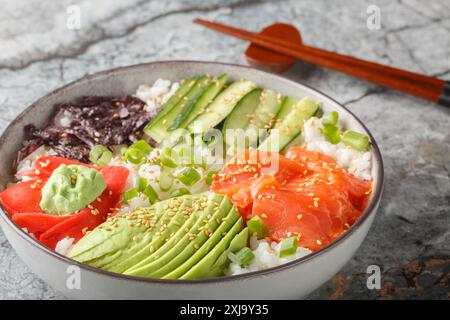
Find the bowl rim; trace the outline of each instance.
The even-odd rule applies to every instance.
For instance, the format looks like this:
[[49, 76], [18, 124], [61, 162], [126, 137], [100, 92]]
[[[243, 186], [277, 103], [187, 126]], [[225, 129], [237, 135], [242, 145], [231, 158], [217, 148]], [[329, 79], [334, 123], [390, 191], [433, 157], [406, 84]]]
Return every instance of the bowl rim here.
[[204, 279], [192, 280], [165, 279], [149, 278], [127, 275], [108, 271], [73, 260], [48, 248], [33, 238], [27, 233], [15, 224], [0, 203], [0, 216], [17, 234], [36, 248], [66, 264], [78, 266], [81, 269], [119, 280], [126, 280], [156, 284], [181, 285], [195, 285], [210, 284], [246, 280], [283, 271], [307, 262], [329, 252], [342, 243], [359, 229], [372, 216], [376, 214], [377, 208], [382, 196], [384, 185], [384, 167], [382, 157], [378, 146], [372, 134], [357, 116], [344, 106], [326, 94], [300, 81], [296, 81], [283, 76], [244, 65], [211, 61], [185, 60], [159, 60], [153, 62], [134, 64], [105, 70], [86, 75], [53, 90], [35, 101], [21, 112], [6, 128], [0, 137], [0, 150], [5, 142], [10, 130], [27, 114], [34, 111], [37, 106], [48, 97], [56, 94], [78, 83], [122, 71], [132, 70], [136, 68], [158, 64], [178, 63], [205, 64], [246, 69], [272, 77], [279, 81], [288, 82], [294, 86], [301, 86], [316, 93], [345, 111], [365, 130], [368, 135], [371, 142], [374, 162], [378, 163], [378, 170], [376, 176], [378, 182], [368, 206], [359, 219], [343, 234], [328, 245], [317, 251], [302, 257], [281, 265], [261, 270], [235, 275]]

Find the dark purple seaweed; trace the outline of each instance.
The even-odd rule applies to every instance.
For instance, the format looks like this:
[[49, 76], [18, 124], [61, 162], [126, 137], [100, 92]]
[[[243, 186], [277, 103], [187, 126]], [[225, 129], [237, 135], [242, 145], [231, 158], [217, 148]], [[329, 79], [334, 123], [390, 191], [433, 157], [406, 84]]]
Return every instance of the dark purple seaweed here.
[[[19, 162], [32, 152], [42, 145], [50, 146], [59, 156], [84, 162], [88, 162], [89, 152], [94, 145], [99, 144], [106, 146], [125, 144], [129, 145], [142, 137], [143, 133], [142, 129], [151, 119], [150, 114], [144, 109], [145, 103], [137, 97], [129, 96], [117, 97], [88, 96], [79, 98], [75, 103], [67, 102], [56, 105], [54, 114], [51, 118], [47, 127], [43, 129], [38, 129], [32, 125], [25, 126], [25, 141], [24, 146], [18, 153], [17, 162]], [[60, 119], [66, 118], [66, 123], [61, 124]], [[154, 141], [149, 142], [154, 146]]]

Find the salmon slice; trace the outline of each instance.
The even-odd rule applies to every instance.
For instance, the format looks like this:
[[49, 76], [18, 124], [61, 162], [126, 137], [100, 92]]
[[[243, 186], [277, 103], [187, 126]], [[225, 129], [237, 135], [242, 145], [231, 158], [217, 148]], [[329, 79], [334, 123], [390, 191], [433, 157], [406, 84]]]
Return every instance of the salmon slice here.
[[[212, 191], [227, 195], [247, 219], [257, 214], [267, 224], [270, 229], [269, 237], [276, 241], [295, 235], [299, 238], [299, 246], [315, 251], [329, 244], [342, 234], [359, 218], [367, 203], [371, 189], [371, 182], [362, 180], [337, 167], [336, 162], [333, 158], [318, 152], [309, 151], [299, 147], [292, 147], [287, 150], [285, 156], [276, 154], [263, 153], [255, 150], [247, 150], [235, 159], [234, 163], [226, 165], [213, 181]], [[262, 154], [261, 159], [271, 158], [270, 164], [258, 160], [256, 164], [247, 162], [249, 156], [255, 158], [255, 153]], [[266, 166], [273, 165], [274, 161], [278, 161], [277, 168], [267, 174], [263, 170]]]
[[280, 184], [284, 183], [289, 179], [302, 174], [306, 171], [306, 167], [294, 161], [288, 159], [275, 153], [263, 152], [253, 149], [245, 149], [236, 156], [228, 163], [227, 163], [217, 175], [212, 184], [212, 190], [217, 193], [227, 195], [238, 207], [243, 208], [252, 203], [252, 192], [262, 187], [266, 184]]

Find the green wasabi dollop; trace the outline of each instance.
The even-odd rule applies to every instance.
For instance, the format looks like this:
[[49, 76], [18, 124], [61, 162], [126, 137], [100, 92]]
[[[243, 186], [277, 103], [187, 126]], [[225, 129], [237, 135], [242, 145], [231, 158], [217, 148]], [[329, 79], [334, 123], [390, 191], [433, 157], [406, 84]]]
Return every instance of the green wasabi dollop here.
[[51, 176], [42, 189], [42, 197], [40, 202], [40, 206], [45, 212], [56, 215], [64, 215], [73, 213], [76, 211], [84, 208], [102, 194], [106, 187], [106, 185], [100, 173], [93, 169], [80, 165], [67, 165], [63, 164], [54, 170]]

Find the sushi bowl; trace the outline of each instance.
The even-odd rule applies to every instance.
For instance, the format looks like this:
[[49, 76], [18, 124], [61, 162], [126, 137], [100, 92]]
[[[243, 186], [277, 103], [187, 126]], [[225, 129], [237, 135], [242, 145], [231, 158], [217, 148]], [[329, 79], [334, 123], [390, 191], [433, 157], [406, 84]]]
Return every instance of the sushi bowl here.
[[[175, 81], [182, 79], [196, 79], [193, 83], [197, 83], [204, 80], [210, 89], [214, 82], [218, 87], [221, 81], [220, 74], [225, 74], [230, 84], [224, 84], [221, 93], [217, 90], [216, 94], [223, 95], [226, 90], [231, 91], [233, 87], [245, 88], [248, 82], [248, 90], [240, 96], [240, 101], [244, 95], [250, 99], [249, 94], [258, 88], [269, 88], [278, 94], [274, 95], [273, 103], [268, 107], [273, 107], [279, 101], [278, 108], [282, 108], [286, 101], [283, 97], [294, 97], [300, 99], [292, 105], [299, 105], [302, 111], [306, 104], [312, 105], [310, 101], [314, 101], [314, 106], [320, 106], [320, 115], [314, 111], [315, 116], [310, 115], [307, 119], [298, 118], [294, 111], [287, 113], [279, 119], [281, 129], [286, 118], [304, 122], [303, 126], [294, 125], [287, 129], [299, 128], [298, 136], [305, 135], [302, 139], [304, 144], [308, 140], [307, 131], [311, 135], [315, 127], [321, 127], [320, 132], [325, 135], [325, 126], [334, 136], [335, 130], [340, 130], [337, 126], [337, 119], [333, 120], [330, 115], [339, 115], [339, 127], [345, 129], [345, 133], [338, 133], [338, 141], [333, 142], [334, 146], [323, 142], [309, 141], [308, 148], [314, 150], [299, 149], [292, 145], [293, 138], [289, 138], [289, 143], [283, 144], [283, 131], [281, 134], [282, 148], [289, 151], [283, 153], [284, 160], [290, 163], [298, 157], [297, 150], [302, 158], [304, 153], [315, 152], [323, 146], [328, 146], [328, 150], [339, 150], [338, 146], [345, 142], [347, 150], [352, 146], [359, 150], [354, 158], [360, 155], [369, 160], [370, 166], [361, 165], [358, 161], [348, 165], [345, 170], [340, 168], [336, 169], [345, 177], [349, 175], [355, 176], [362, 181], [370, 176], [370, 191], [364, 192], [364, 199], [354, 206], [361, 206], [356, 218], [351, 218], [351, 223], [345, 223], [345, 231], [334, 234], [330, 241], [322, 240], [327, 238], [317, 238], [314, 242], [308, 241], [308, 234], [302, 239], [302, 234], [289, 231], [286, 235], [282, 229], [283, 236], [273, 231], [279, 226], [279, 217], [269, 220], [264, 210], [270, 210], [270, 203], [263, 203], [264, 213], [255, 204], [264, 197], [259, 195], [254, 197], [250, 202], [254, 211], [248, 216], [248, 220], [240, 226], [236, 226], [240, 236], [250, 228], [250, 217], [257, 218], [256, 227], [249, 236], [253, 244], [245, 245], [247, 255], [242, 258], [242, 254], [234, 253], [227, 249], [226, 255], [222, 252], [214, 253], [211, 249], [206, 256], [214, 256], [215, 264], [205, 264], [209, 266], [216, 266], [219, 260], [227, 264], [227, 269], [219, 269], [220, 276], [212, 276], [210, 270], [203, 270], [199, 264], [192, 264], [192, 270], [175, 271], [167, 273], [160, 277], [147, 275], [155, 275], [159, 272], [148, 272], [149, 265], [155, 270], [155, 264], [138, 264], [122, 272], [114, 272], [116, 263], [106, 263], [102, 265], [110, 267], [97, 267], [97, 258], [85, 257], [85, 253], [92, 250], [86, 247], [98, 232], [110, 232], [108, 228], [97, 232], [95, 228], [84, 228], [81, 240], [77, 239], [76, 243], [69, 237], [63, 238], [42, 237], [41, 233], [32, 234], [29, 229], [20, 225], [11, 213], [10, 202], [5, 202], [2, 197], [2, 210], [0, 210], [0, 224], [7, 238], [19, 256], [31, 269], [36, 274], [67, 297], [75, 299], [296, 299], [305, 297], [335, 275], [352, 257], [365, 238], [376, 214], [383, 190], [383, 165], [381, 155], [377, 145], [373, 137], [361, 121], [348, 110], [333, 99], [318, 91], [303, 84], [292, 81], [282, 77], [244, 66], [210, 62], [184, 61], [163, 61], [130, 66], [109, 70], [86, 76], [54, 91], [34, 103], [19, 115], [8, 127], [0, 138], [0, 173], [0, 189], [7, 190], [15, 180], [20, 172], [20, 162], [30, 156], [30, 150], [21, 155], [26, 147], [37, 141], [42, 145], [52, 145], [58, 156], [65, 155], [69, 158], [87, 162], [92, 160], [92, 150], [88, 153], [89, 159], [83, 151], [84, 145], [77, 144], [75, 148], [69, 150], [62, 148], [58, 139], [50, 139], [48, 133], [59, 129], [55, 129], [55, 105], [63, 105], [65, 112], [69, 112], [75, 106], [70, 103], [82, 97], [88, 96], [93, 97], [110, 97], [129, 96], [136, 92], [135, 97], [139, 97], [144, 103], [146, 108], [155, 101], [146, 101], [148, 94], [159, 88], [142, 86], [142, 84], [163, 83], [161, 79], [169, 79], [173, 81], [165, 84], [166, 88], [164, 92], [175, 97], [184, 84], [174, 86]], [[190, 193], [194, 194], [197, 186], [200, 195], [209, 201], [211, 196], [203, 196], [205, 190], [210, 189], [207, 174], [199, 167], [193, 179], [191, 175], [187, 178], [177, 172], [172, 174], [177, 176], [182, 183], [176, 187], [176, 182], [165, 189], [160, 186], [162, 178], [158, 178], [158, 188], [150, 188], [152, 193], [144, 192], [148, 197], [146, 205], [136, 200], [137, 187], [129, 189], [121, 195], [121, 206], [117, 210], [127, 211], [137, 210], [135, 206], [132, 210], [132, 203], [139, 202], [138, 206], [152, 206], [156, 199], [162, 203], [176, 197], [190, 197]], [[212, 188], [215, 193], [221, 193], [221, 199], [231, 199], [230, 205], [237, 207], [236, 219], [245, 220], [244, 206], [237, 199], [236, 194], [230, 194], [228, 188], [224, 191], [223, 187], [227, 185], [223, 177], [227, 175], [223, 171], [228, 165], [224, 165], [213, 176]], [[169, 139], [164, 130], [165, 120], [158, 122], [158, 113], [164, 113], [164, 108], [151, 115], [151, 110], [147, 110], [145, 122], [158, 123], [154, 125], [146, 125], [144, 131], [150, 135], [152, 143], [164, 143]], [[202, 119], [200, 126], [213, 122], [213, 126], [232, 126], [243, 121], [243, 116], [235, 111], [239, 102], [233, 104], [234, 110], [227, 113], [228, 119], [221, 118], [216, 120], [200, 111], [196, 117]], [[258, 246], [261, 252], [262, 245], [265, 245], [267, 250], [278, 255], [271, 263], [267, 263], [264, 268], [255, 267], [256, 262], [244, 264], [241, 259], [263, 260], [258, 254]], [[218, 113], [222, 114], [229, 106], [229, 99], [223, 98], [220, 103], [209, 102], [209, 108], [217, 108]], [[254, 230], [261, 230], [261, 225], [265, 225], [262, 218], [269, 226], [270, 234], [260, 237]], [[61, 202], [55, 202], [53, 193], [46, 204], [46, 208], [61, 208]], [[123, 115], [119, 108], [117, 112], [106, 116], [132, 118], [134, 114], [128, 110]], [[170, 236], [180, 233], [180, 238], [165, 239], [168, 245], [175, 247], [181, 240], [181, 230], [176, 234], [175, 230]], [[180, 117], [181, 111], [173, 115], [172, 120], [179, 125], [185, 122], [189, 117]], [[35, 136], [39, 136], [39, 140], [31, 140], [25, 129], [31, 126], [36, 130]], [[141, 128], [142, 115], [137, 114], [133, 121], [125, 122]], [[316, 197], [312, 197], [312, 212], [322, 205], [322, 200]], [[120, 128], [114, 128], [116, 137], [111, 137], [108, 139], [117, 139], [126, 128], [126, 124]], [[351, 133], [345, 138], [346, 132], [353, 132], [358, 139], [361, 135], [366, 138], [366, 145], [361, 148], [361, 139], [357, 140]], [[129, 100], [111, 100], [114, 106], [121, 106]], [[270, 141], [272, 131], [265, 129], [264, 141]], [[261, 95], [265, 91], [258, 89], [258, 104], [264, 102]], [[335, 155], [334, 159], [330, 160], [335, 168], [334, 162], [342, 163], [339, 156]], [[292, 206], [302, 205], [301, 198], [295, 198]], [[294, 254], [287, 252], [293, 249], [285, 239], [295, 243]], [[94, 216], [98, 214], [97, 207], [88, 206]], [[329, 157], [320, 158], [319, 164], [326, 165]], [[193, 252], [192, 256], [199, 255], [203, 247], [199, 247]], [[31, 166], [32, 175], [38, 175], [42, 173]], [[50, 118], [53, 126], [51, 130], [37, 129], [48, 127]], [[110, 217], [105, 223], [117, 223], [114, 217]], [[35, 184], [38, 180], [35, 176], [30, 188], [35, 189]], [[125, 138], [136, 142], [139, 137], [133, 139], [128, 133]], [[165, 106], [170, 103], [170, 97], [161, 102]], [[95, 98], [95, 103], [102, 104], [107, 102]], [[212, 73], [217, 77], [205, 76], [199, 79], [199, 75], [206, 75]], [[171, 260], [166, 256], [166, 264], [171, 264], [175, 257]], [[231, 248], [233, 242], [231, 238], [226, 247]], [[277, 259], [287, 254], [291, 254], [287, 259]], [[165, 164], [171, 168], [170, 156]], [[142, 176], [138, 175], [135, 181], [143, 181]], [[267, 147], [263, 150], [270, 154], [272, 149]], [[93, 201], [106, 201], [102, 196]], [[64, 220], [66, 216], [59, 215], [56, 219]], [[300, 220], [304, 214], [296, 214], [296, 218]], [[194, 185], [193, 181], [205, 181], [205, 184], [198, 183]], [[325, 137], [327, 141], [333, 141], [334, 137]], [[265, 99], [272, 92], [267, 91], [264, 95]], [[219, 244], [226, 237], [225, 232], [223, 238], [217, 240]], [[132, 107], [140, 103], [132, 100]], [[93, 120], [95, 122], [102, 122], [100, 117]], [[233, 159], [239, 158], [239, 154], [235, 153]], [[97, 141], [97, 133], [91, 137]], [[129, 152], [129, 158], [137, 154]], [[236, 179], [233, 175], [233, 183], [239, 183]], [[331, 122], [335, 121], [332, 127], [327, 127]], [[117, 164], [118, 162], [114, 159], [107, 159]], [[23, 141], [32, 141], [27, 143], [24, 148]], [[196, 103], [189, 110], [195, 110]], [[266, 244], [266, 238], [273, 242]], [[181, 187], [183, 182], [185, 186], [190, 186], [190, 188]], [[223, 260], [218, 259], [218, 253], [223, 258]], [[128, 152], [122, 151], [126, 158]], [[43, 158], [39, 155], [41, 166]], [[209, 237], [214, 238], [211, 230]], [[258, 113], [257, 109], [253, 109], [253, 113]], [[227, 121], [234, 114], [233, 120]], [[158, 232], [163, 232], [163, 225]], [[330, 173], [333, 169], [326, 167]], [[307, 100], [299, 100], [307, 96]], [[140, 130], [133, 131], [137, 135]], [[122, 140], [115, 144], [123, 144]], [[303, 192], [300, 187], [296, 191]], [[190, 257], [186, 257], [187, 261], [191, 261]], [[104, 159], [98, 156], [96, 160]], [[327, 181], [334, 187], [332, 181]], [[95, 191], [89, 185], [89, 190]], [[306, 198], [311, 193], [305, 193]], [[159, 247], [165, 247], [162, 242]], [[200, 100], [197, 95], [196, 102]], [[259, 144], [259, 149], [264, 143]], [[266, 199], [271, 199], [270, 194]], [[192, 87], [188, 88], [192, 93]], [[163, 152], [164, 148], [157, 152]], [[187, 171], [183, 166], [183, 172]], [[76, 214], [81, 210], [75, 210]], [[120, 216], [124, 212], [118, 212]], [[184, 222], [188, 223], [188, 217]], [[72, 240], [68, 244], [66, 240]], [[124, 160], [118, 159], [119, 163]], [[44, 205], [42, 200], [40, 206]], [[240, 212], [242, 217], [238, 218]], [[132, 149], [132, 145], [127, 150]], [[37, 148], [33, 148], [34, 153]], [[116, 179], [117, 175], [111, 179]], [[272, 189], [277, 189], [273, 185]], [[160, 265], [158, 270], [162, 270]], [[109, 194], [113, 193], [110, 189]], [[62, 121], [59, 117], [58, 121]]]

